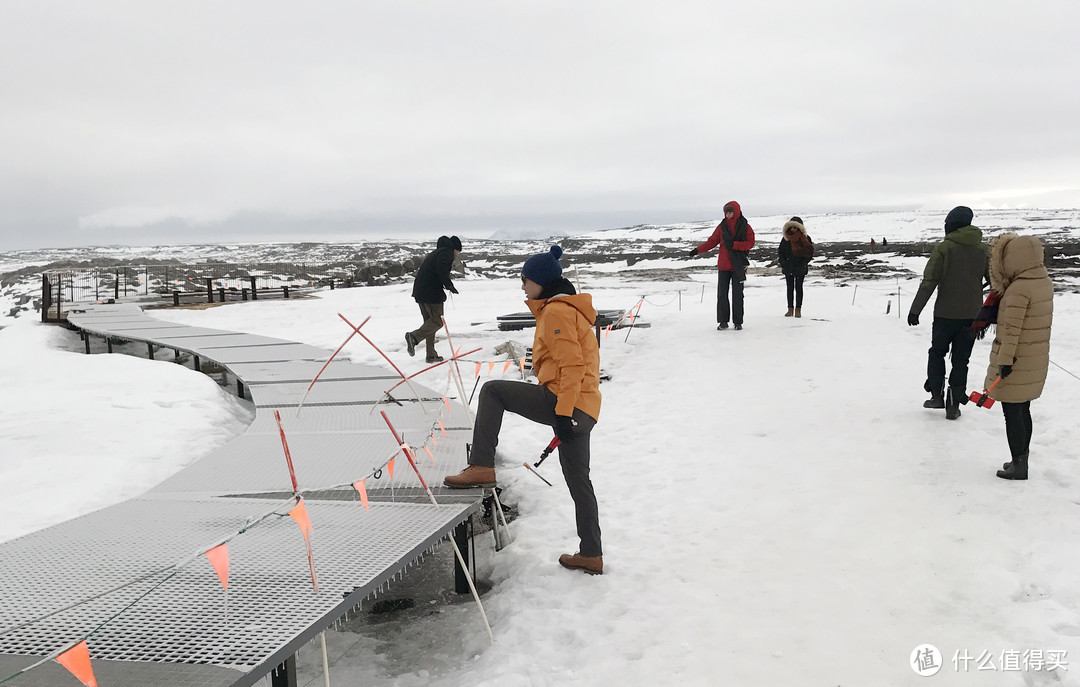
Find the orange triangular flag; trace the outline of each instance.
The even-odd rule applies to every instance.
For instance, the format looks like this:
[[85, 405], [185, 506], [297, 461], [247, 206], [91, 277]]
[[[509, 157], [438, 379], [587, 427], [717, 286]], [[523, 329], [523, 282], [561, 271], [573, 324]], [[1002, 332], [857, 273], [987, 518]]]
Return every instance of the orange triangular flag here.
[[488, 374], [490, 375], [493, 371], [495, 365], [495, 361], [489, 361], [488, 365], [489, 367]]
[[525, 368], [525, 364], [526, 358], [522, 357], [519, 362], [520, 370], [521, 368], [522, 373], [524, 373]]
[[394, 470], [395, 458], [391, 458], [387, 464], [388, 473], [390, 478], [393, 479]]
[[508, 369], [513, 361], [509, 360], [508, 359], [504, 365], [503, 372], [504, 374]]
[[228, 590], [229, 570], [229, 557], [227, 544], [223, 543], [203, 553], [210, 562], [217, 574], [222, 584], [224, 589]]
[[444, 396], [442, 400], [443, 400], [446, 406], [448, 412], [449, 410], [450, 412], [450, 407], [448, 397]]
[[460, 345], [454, 353], [454, 357], [460, 357], [461, 354], [460, 353], [461, 348]]
[[360, 496], [361, 502], [367, 511], [370, 511], [368, 496], [365, 485], [365, 480], [361, 480], [353, 483], [354, 487]]
[[438, 447], [438, 443], [433, 432], [432, 433], [429, 438], [430, 438], [434, 446]]
[[287, 513], [296, 521], [300, 528], [305, 539], [308, 540], [309, 533], [313, 529], [304, 503], [302, 500], [297, 506]]
[[85, 641], [81, 641], [58, 656], [55, 660], [64, 667], [82, 682], [87, 687], [97, 687], [97, 683], [92, 670], [88, 648]]
[[448, 436], [442, 421], [440, 418], [437, 422], [439, 428], [444, 436]]
[[424, 449], [432, 460], [434, 465], [436, 462], [435, 458], [432, 452], [429, 447], [425, 444], [423, 447]]
[[482, 363], [478, 362], [476, 364], [475, 370], [474, 377], [478, 377], [480, 373]]

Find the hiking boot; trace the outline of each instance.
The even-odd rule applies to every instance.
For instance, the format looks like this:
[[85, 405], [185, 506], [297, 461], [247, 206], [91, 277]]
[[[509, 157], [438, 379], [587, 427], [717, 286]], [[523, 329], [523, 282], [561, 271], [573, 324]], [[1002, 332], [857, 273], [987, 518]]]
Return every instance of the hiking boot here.
[[791, 317], [793, 316], [795, 311], [793, 307], [789, 306], [785, 315], [785, 317]]
[[430, 364], [434, 363], [443, 362], [444, 358], [438, 355], [433, 356], [428, 356], [425, 361]]
[[722, 322], [718, 324], [717, 329], [718, 330], [724, 330], [728, 329], [728, 323], [726, 322]]
[[444, 479], [444, 485], [450, 488], [490, 488], [496, 486], [495, 468], [471, 465], [456, 475], [446, 476]]
[[734, 330], [739, 331], [743, 330], [742, 329], [742, 324], [735, 324], [734, 326]]
[[801, 318], [801, 307], [797, 307], [794, 311], [794, 317], [799, 318]]
[[945, 404], [946, 418], [949, 420], [954, 420], [960, 418], [959, 400], [956, 396], [952, 387], [947, 390]]
[[562, 554], [559, 558], [559, 563], [564, 567], [570, 569], [579, 569], [588, 574], [595, 575], [603, 574], [603, 560], [602, 556], [582, 556], [578, 551], [573, 554]]
[[1014, 457], [1012, 462], [1004, 465], [1002, 470], [997, 471], [996, 475], [1000, 478], [1011, 480], [1028, 480], [1028, 454], [1023, 454]]
[[945, 400], [943, 396], [939, 394], [932, 394], [931, 398], [923, 403], [923, 408], [940, 409], [945, 408]]
[[413, 340], [411, 332], [405, 332], [405, 343], [406, 341], [408, 355], [411, 357], [415, 357], [415, 348], [417, 342]]

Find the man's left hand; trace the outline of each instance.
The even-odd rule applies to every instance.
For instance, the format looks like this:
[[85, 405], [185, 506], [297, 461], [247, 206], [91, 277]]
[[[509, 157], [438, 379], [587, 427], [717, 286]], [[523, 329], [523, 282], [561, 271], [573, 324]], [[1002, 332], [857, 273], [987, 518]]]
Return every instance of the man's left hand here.
[[562, 443], [567, 443], [571, 441], [575, 438], [575, 433], [574, 424], [572, 418], [567, 416], [557, 416], [555, 424], [555, 433]]

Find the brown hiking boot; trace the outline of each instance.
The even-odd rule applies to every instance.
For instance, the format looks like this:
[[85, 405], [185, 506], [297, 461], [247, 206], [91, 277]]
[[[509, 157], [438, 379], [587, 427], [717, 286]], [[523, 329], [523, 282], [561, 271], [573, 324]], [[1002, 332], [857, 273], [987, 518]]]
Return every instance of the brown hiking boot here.
[[785, 317], [792, 317], [794, 314], [794, 307], [788, 307], [786, 312]]
[[444, 478], [444, 485], [450, 488], [490, 488], [496, 486], [496, 477], [494, 468], [474, 465], [471, 465], [456, 475], [448, 476]]
[[801, 318], [802, 316], [802, 308], [797, 306], [794, 310], [794, 317], [797, 318]]
[[596, 575], [603, 574], [603, 560], [602, 556], [583, 556], [578, 552], [571, 554], [564, 554], [560, 556], [559, 562], [562, 566], [571, 569], [579, 569], [588, 574]]

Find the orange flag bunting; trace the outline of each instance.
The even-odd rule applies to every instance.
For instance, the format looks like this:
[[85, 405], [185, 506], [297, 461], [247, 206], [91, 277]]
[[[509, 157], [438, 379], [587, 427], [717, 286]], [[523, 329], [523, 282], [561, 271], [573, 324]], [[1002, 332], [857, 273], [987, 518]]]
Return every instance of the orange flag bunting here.
[[440, 418], [437, 422], [439, 428], [444, 436], [448, 436], [442, 421]]
[[435, 458], [429, 447], [425, 444], [423, 448], [427, 453], [431, 459], [434, 465], [436, 462]]
[[474, 376], [475, 377], [479, 376], [481, 369], [482, 363], [478, 362], [476, 364]]
[[312, 526], [304, 503], [302, 500], [297, 506], [288, 513], [297, 523], [301, 530], [305, 540], [308, 540], [309, 534], [312, 530]]
[[489, 375], [492, 373], [495, 366], [495, 361], [489, 361], [488, 365], [489, 367], [488, 373]]
[[511, 360], [507, 360], [505, 364], [504, 363], [503, 374], [507, 371], [510, 366], [512, 362]]
[[203, 553], [215, 570], [224, 589], [228, 590], [229, 570], [229, 557], [227, 544], [223, 543]]
[[387, 467], [388, 473], [390, 478], [393, 479], [394, 470], [395, 458], [391, 458], [387, 463]]
[[519, 362], [520, 369], [524, 375], [525, 365], [525, 357], [522, 357]]
[[359, 494], [362, 504], [367, 511], [370, 511], [368, 496], [365, 485], [365, 480], [361, 480], [353, 483], [354, 487]]
[[447, 411], [450, 411], [450, 407], [448, 397], [444, 396], [442, 399], [446, 405]]
[[438, 447], [438, 443], [433, 432], [432, 433], [429, 438], [430, 438], [434, 446]]
[[88, 648], [85, 641], [80, 641], [79, 643], [57, 656], [56, 661], [64, 667], [83, 683], [87, 687], [99, 687], [92, 670]]

